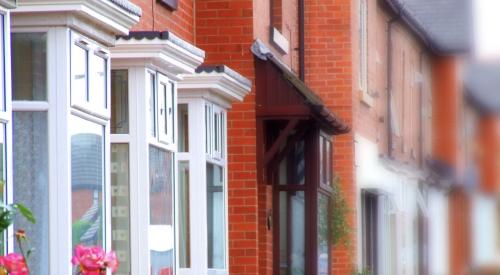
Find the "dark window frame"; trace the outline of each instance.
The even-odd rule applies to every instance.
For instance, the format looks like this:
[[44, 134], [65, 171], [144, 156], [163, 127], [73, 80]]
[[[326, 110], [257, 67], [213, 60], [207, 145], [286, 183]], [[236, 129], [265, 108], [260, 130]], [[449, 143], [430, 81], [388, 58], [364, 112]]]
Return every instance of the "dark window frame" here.
[[[303, 185], [292, 182], [288, 182], [282, 185], [279, 184], [279, 173], [273, 173], [273, 213], [273, 274], [280, 275], [280, 193], [285, 192], [293, 194], [296, 192], [304, 192], [304, 224], [308, 226], [304, 226], [304, 262], [305, 274], [317, 274], [318, 269], [318, 198], [320, 193], [329, 197], [328, 208], [328, 215], [330, 215], [331, 195], [332, 197], [333, 188], [322, 183], [320, 176], [321, 172], [319, 163], [321, 158], [320, 142], [322, 137], [331, 142], [331, 137], [325, 134], [316, 127], [311, 127], [303, 137], [304, 145], [305, 173], [305, 181]], [[287, 166], [287, 178], [294, 178], [295, 167], [288, 162]], [[328, 274], [331, 274], [331, 270], [332, 254], [330, 249], [328, 257]], [[292, 227], [287, 228], [287, 243], [290, 244], [290, 234]], [[329, 248], [332, 246], [331, 239], [329, 233], [328, 238]], [[287, 211], [287, 224], [290, 220], [290, 211]], [[329, 150], [333, 150], [332, 143]], [[330, 152], [330, 159], [332, 157]]]

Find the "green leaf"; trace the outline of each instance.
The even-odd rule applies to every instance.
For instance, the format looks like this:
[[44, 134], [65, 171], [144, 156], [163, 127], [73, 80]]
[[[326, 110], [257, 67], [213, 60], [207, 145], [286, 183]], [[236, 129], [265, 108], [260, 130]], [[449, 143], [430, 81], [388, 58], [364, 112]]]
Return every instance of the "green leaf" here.
[[10, 211], [5, 211], [0, 213], [0, 232], [2, 232], [5, 230], [12, 224], [13, 220], [13, 213]]
[[32, 212], [26, 207], [22, 204], [13, 204], [13, 207], [19, 211], [28, 221], [34, 224], [36, 223], [36, 220]]

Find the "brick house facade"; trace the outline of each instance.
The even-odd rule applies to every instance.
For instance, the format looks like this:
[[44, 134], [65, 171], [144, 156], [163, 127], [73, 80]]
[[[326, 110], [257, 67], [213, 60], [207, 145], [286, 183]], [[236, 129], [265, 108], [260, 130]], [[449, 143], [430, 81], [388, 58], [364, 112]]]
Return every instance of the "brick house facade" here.
[[[68, 257], [79, 242], [116, 250], [122, 264], [117, 274], [346, 274], [368, 270], [375, 274], [459, 274], [470, 261], [467, 220], [460, 213], [472, 211], [464, 188], [451, 188], [443, 183], [443, 179], [456, 181], [464, 163], [459, 136], [463, 108], [457, 51], [429, 27], [422, 0], [130, 0], [93, 0], [51, 1], [19, 0], [12, 13], [13, 77], [12, 99], [6, 98], [6, 138], [25, 142], [27, 146], [45, 152], [35, 159], [20, 145], [4, 149], [15, 166], [6, 165], [8, 187], [20, 187], [7, 199], [27, 199], [37, 215], [48, 218], [37, 227], [26, 227], [30, 234], [47, 237], [47, 243], [36, 242], [38, 252], [49, 247], [49, 256], [35, 258], [34, 265], [43, 273], [70, 274], [73, 270]], [[332, 184], [337, 176], [348, 207], [349, 245], [332, 245], [330, 239], [332, 193], [339, 192]], [[489, 148], [498, 146], [490, 137], [496, 123], [484, 121], [480, 138]], [[484, 161], [482, 177], [497, 177], [489, 159]], [[46, 125], [47, 131], [36, 131], [34, 124]], [[436, 166], [453, 171], [442, 176]], [[495, 189], [491, 179], [484, 188]], [[452, 227], [450, 240], [442, 239]], [[11, 239], [7, 251], [15, 249]], [[81, 133], [93, 138], [78, 139]], [[437, 203], [431, 212], [430, 202]]]

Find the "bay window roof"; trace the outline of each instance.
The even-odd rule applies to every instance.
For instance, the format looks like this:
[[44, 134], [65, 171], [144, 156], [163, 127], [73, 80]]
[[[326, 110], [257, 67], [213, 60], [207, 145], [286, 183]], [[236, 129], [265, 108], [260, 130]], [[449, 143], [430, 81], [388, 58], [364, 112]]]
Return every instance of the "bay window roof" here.
[[207, 65], [205, 64], [200, 66], [195, 70], [195, 74], [184, 75], [182, 80], [178, 86], [180, 94], [179, 95], [183, 97], [203, 97], [213, 101], [227, 108], [229, 108], [232, 102], [239, 102], [243, 101], [244, 97], [250, 92], [252, 85], [251, 81], [225, 65]]
[[142, 15], [142, 11], [141, 8], [127, 0], [108, 0], [111, 2], [115, 4], [124, 10], [132, 14], [137, 16], [141, 16]]
[[12, 27], [41, 27], [46, 26], [53, 27], [60, 26], [69, 27], [88, 37], [93, 39], [107, 46], [112, 46], [115, 42], [116, 35], [123, 35], [128, 34], [133, 25], [139, 22], [141, 14], [141, 9], [127, 0], [48, 0], [44, 1], [36, 0], [17, 0], [17, 7], [12, 10]]
[[156, 67], [160, 72], [164, 73], [177, 80], [180, 80], [184, 74], [188, 75], [194, 73], [196, 68], [202, 64], [205, 56], [205, 52], [168, 31], [140, 31], [136, 32], [131, 32], [127, 35], [117, 36], [115, 47], [111, 49], [111, 56], [115, 65], [125, 64], [128, 65], [147, 65]]
[[272, 53], [261, 41], [257, 39], [252, 46], [252, 51], [255, 56], [257, 96], [256, 97], [256, 116], [267, 119], [289, 117], [302, 117], [315, 120], [326, 133], [330, 134], [340, 134], [347, 133], [351, 128], [337, 116], [328, 109], [320, 98], [284, 64], [272, 54]]

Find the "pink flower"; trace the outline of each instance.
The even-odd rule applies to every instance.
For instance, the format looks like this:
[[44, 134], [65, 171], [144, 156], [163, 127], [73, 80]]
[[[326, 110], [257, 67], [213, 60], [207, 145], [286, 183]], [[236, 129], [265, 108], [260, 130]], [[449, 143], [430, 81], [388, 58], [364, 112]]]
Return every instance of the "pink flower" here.
[[26, 262], [24, 258], [21, 254], [15, 253], [11, 253], [4, 256], [0, 257], [0, 265], [4, 267], [8, 272], [8, 274], [13, 275], [28, 275], [29, 271]]
[[119, 263], [116, 257], [116, 255], [114, 251], [110, 251], [110, 252], [106, 254], [104, 261], [107, 268], [111, 269], [112, 272], [114, 272], [118, 269]]
[[109, 267], [113, 272], [117, 270], [118, 264], [115, 253], [113, 252], [106, 254], [102, 248], [97, 246], [88, 247], [81, 245], [77, 245], [75, 249], [75, 254], [71, 260], [72, 264], [78, 267], [79, 272], [83, 275], [99, 275]]

